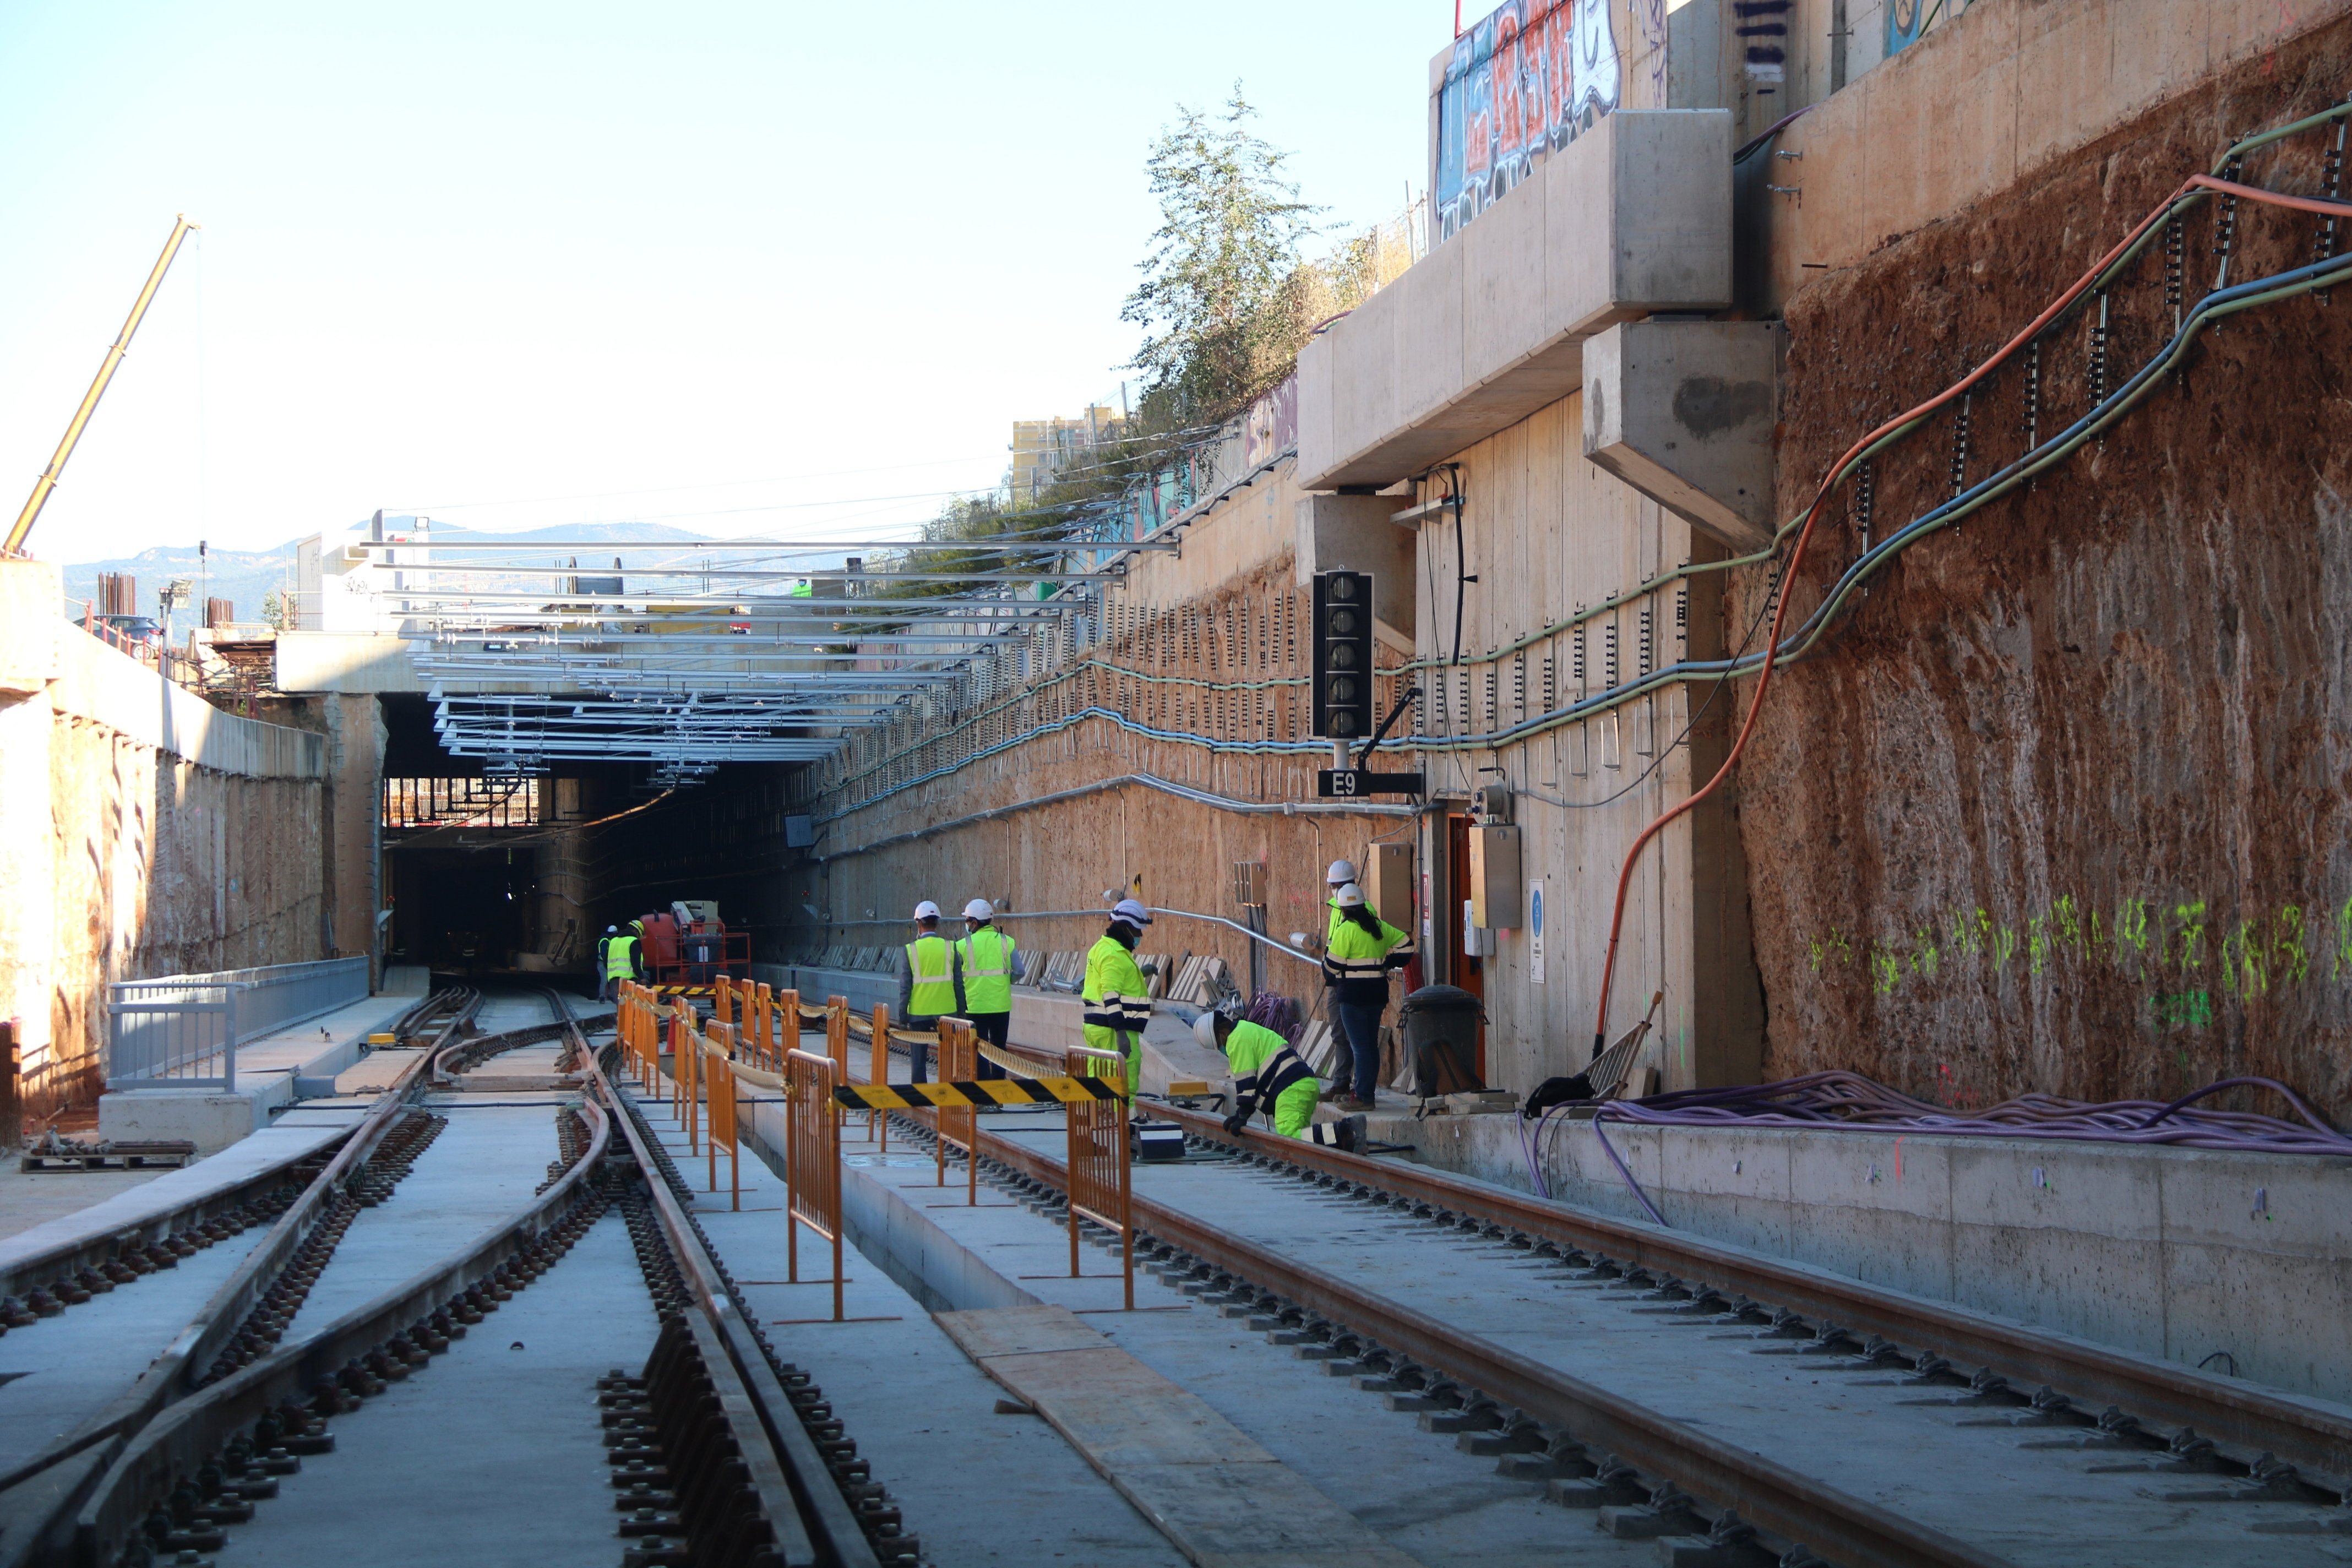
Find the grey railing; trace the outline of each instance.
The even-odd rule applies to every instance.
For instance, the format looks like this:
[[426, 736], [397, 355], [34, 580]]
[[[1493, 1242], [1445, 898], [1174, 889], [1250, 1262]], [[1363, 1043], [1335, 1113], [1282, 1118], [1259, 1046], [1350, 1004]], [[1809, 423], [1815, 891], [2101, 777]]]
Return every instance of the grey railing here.
[[158, 1088], [236, 1089], [236, 1047], [297, 1023], [366, 999], [369, 994], [369, 961], [363, 956], [118, 983], [108, 985], [108, 1089]]

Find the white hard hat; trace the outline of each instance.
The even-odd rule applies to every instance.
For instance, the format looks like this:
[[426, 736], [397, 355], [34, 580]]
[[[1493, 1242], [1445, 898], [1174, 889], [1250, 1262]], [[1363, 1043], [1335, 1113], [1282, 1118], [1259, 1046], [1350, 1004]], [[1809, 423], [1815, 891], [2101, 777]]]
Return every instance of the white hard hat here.
[[974, 899], [968, 902], [962, 912], [965, 919], [971, 921], [987, 921], [992, 919], [994, 910], [987, 900]]
[[1150, 925], [1153, 921], [1147, 909], [1139, 901], [1133, 899], [1122, 899], [1114, 907], [1112, 912], [1113, 917], [1139, 926]]
[[918, 903], [913, 911], [913, 918], [918, 920], [940, 918], [940, 906], [932, 900], [926, 900]]
[[1197, 1042], [1204, 1047], [1213, 1050], [1222, 1049], [1215, 1032], [1215, 1012], [1204, 1011], [1193, 1021], [1192, 1033]]
[[608, 924], [606, 934], [617, 934], [617, 926]]
[[1339, 888], [1332, 900], [1334, 905], [1340, 908], [1362, 907], [1366, 901], [1362, 889], [1357, 883], [1350, 881]]
[[1352, 861], [1343, 858], [1332, 862], [1327, 874], [1327, 883], [1333, 886], [1355, 882], [1358, 875], [1357, 869]]

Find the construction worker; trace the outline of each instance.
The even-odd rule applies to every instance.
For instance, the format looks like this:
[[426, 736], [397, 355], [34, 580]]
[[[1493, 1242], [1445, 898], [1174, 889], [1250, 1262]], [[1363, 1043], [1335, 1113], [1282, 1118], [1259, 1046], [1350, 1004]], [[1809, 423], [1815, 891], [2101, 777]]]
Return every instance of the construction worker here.
[[601, 976], [600, 999], [609, 1001], [617, 999], [619, 983], [636, 979], [638, 940], [635, 932], [638, 929], [633, 921], [631, 934], [622, 934], [616, 927], [608, 925], [607, 931], [597, 946]]
[[[919, 932], [915, 941], [904, 946], [898, 1013], [904, 1026], [913, 1032], [933, 1031], [940, 1016], [961, 1015], [965, 1002], [951, 945], [937, 933], [941, 913], [937, 903], [925, 899], [915, 907], [913, 918]], [[929, 1082], [929, 1049], [928, 1041], [909, 1045], [911, 1082]]]
[[1238, 1135], [1262, 1108], [1271, 1116], [1277, 1134], [1354, 1152], [1363, 1141], [1364, 1116], [1351, 1115], [1332, 1122], [1315, 1121], [1319, 1086], [1312, 1072], [1279, 1033], [1216, 1010], [1202, 1014], [1192, 1025], [1195, 1039], [1205, 1047], [1221, 1051], [1226, 1057], [1234, 1079], [1237, 1104], [1223, 1123], [1228, 1134]]
[[[1013, 976], [1018, 971], [1014, 939], [993, 925], [994, 910], [987, 900], [974, 898], [963, 909], [968, 933], [955, 944], [956, 971], [962, 985], [965, 1016], [972, 1025], [979, 1040], [1001, 1048], [1008, 1044]], [[984, 1079], [1005, 1077], [1003, 1067], [982, 1055], [977, 1065], [978, 1076]]]
[[1093, 1048], [1118, 1051], [1127, 1058], [1127, 1084], [1131, 1094], [1140, 1084], [1140, 1041], [1150, 1016], [1149, 985], [1133, 955], [1144, 927], [1152, 923], [1150, 914], [1139, 900], [1129, 898], [1116, 903], [1108, 927], [1087, 954], [1082, 997], [1084, 1043]]
[[1338, 1101], [1342, 1111], [1360, 1112], [1373, 1110], [1377, 1083], [1380, 1023], [1388, 1001], [1388, 973], [1410, 961], [1415, 952], [1408, 933], [1385, 923], [1369, 906], [1358, 883], [1341, 885], [1330, 900], [1332, 921], [1323, 963], [1326, 984], [1353, 1069], [1341, 1071]]

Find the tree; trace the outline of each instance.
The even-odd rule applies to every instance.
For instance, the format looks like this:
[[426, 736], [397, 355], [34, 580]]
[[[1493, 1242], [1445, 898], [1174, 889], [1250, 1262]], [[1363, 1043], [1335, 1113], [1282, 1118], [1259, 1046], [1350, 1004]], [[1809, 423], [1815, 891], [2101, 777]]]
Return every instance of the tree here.
[[276, 632], [289, 629], [290, 617], [288, 614], [286, 596], [274, 587], [265, 594], [261, 612], [263, 621]]
[[1170, 431], [1216, 423], [1234, 416], [1287, 374], [1297, 354], [1298, 330], [1284, 286], [1300, 266], [1299, 243], [1314, 231], [1313, 214], [1282, 168], [1287, 156], [1245, 129], [1254, 113], [1237, 83], [1221, 117], [1178, 105], [1179, 121], [1155, 142], [1146, 167], [1162, 220], [1139, 268], [1144, 279], [1124, 304], [1122, 317], [1146, 331], [1132, 365], [1147, 374], [1142, 423]]

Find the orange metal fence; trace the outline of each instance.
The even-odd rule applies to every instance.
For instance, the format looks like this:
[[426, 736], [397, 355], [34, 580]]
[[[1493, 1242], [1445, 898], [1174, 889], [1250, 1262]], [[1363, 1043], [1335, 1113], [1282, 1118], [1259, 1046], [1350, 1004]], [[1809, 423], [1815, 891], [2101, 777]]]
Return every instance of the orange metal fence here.
[[1090, 1076], [1118, 1081], [1121, 1098], [1066, 1104], [1066, 1160], [1071, 1276], [1081, 1275], [1080, 1245], [1082, 1221], [1089, 1219], [1115, 1232], [1120, 1238], [1125, 1308], [1134, 1310], [1134, 1232], [1131, 1205], [1131, 1168], [1123, 1054], [1081, 1047], [1066, 1051], [1067, 1073], [1072, 1077]]
[[[969, 1204], [977, 1206], [977, 1109], [970, 1105], [938, 1108], [932, 1114], [937, 1137], [934, 1141], [938, 1167], [938, 1185], [944, 1187], [949, 1144], [952, 1143], [965, 1154]], [[937, 1067], [939, 1081], [965, 1083], [977, 1078], [977, 1037], [975, 1027], [966, 1019], [945, 1016], [937, 1022]]]
[[740, 1154], [738, 1142], [737, 1084], [732, 1059], [738, 1031], [733, 1025], [715, 1023], [698, 1043], [702, 1074], [708, 1086], [709, 1133], [707, 1143], [709, 1164], [708, 1190], [715, 1194], [717, 1157], [723, 1144], [730, 1165], [730, 1209], [740, 1210]]
[[834, 1090], [840, 1081], [833, 1058], [796, 1048], [786, 1055], [786, 1161], [788, 1196], [788, 1279], [798, 1284], [798, 1230], [803, 1224], [832, 1246], [833, 1321], [844, 1321], [840, 1160], [841, 1113], [835, 1104]]

